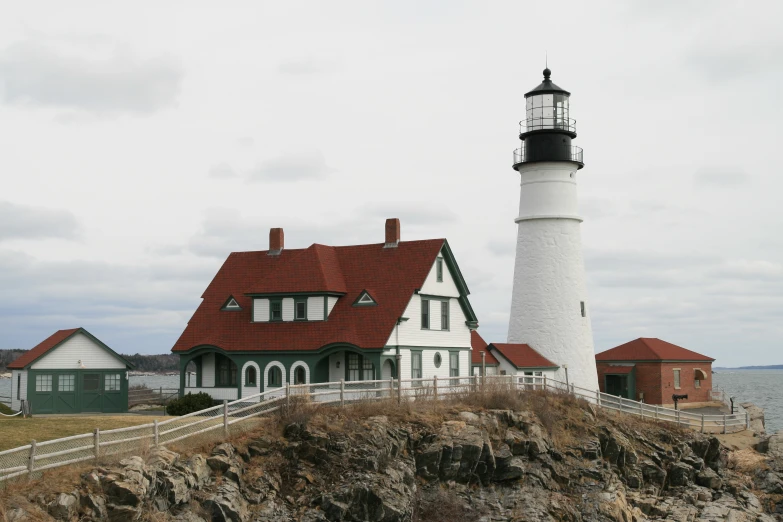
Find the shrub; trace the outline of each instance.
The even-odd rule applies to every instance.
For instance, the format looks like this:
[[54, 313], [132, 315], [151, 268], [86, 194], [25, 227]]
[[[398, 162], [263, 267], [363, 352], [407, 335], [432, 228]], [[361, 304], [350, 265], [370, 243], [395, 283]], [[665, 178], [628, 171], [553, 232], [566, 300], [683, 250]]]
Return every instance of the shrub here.
[[214, 400], [208, 393], [201, 392], [196, 394], [188, 394], [179, 399], [175, 399], [169, 402], [166, 408], [166, 414], [178, 416], [209, 408], [213, 406]]
[[0, 403], [0, 413], [7, 415], [11, 415], [15, 413], [11, 408], [2, 403]]

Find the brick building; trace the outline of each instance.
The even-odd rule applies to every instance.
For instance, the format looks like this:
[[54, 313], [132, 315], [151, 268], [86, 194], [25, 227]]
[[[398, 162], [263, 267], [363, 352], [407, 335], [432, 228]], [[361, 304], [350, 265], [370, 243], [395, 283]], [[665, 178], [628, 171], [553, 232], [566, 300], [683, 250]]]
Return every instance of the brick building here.
[[596, 355], [596, 361], [600, 391], [652, 404], [673, 405], [672, 394], [688, 395], [688, 399], [681, 402], [684, 407], [710, 402], [711, 398], [712, 383], [711, 368], [714, 359], [656, 338], [639, 338]]

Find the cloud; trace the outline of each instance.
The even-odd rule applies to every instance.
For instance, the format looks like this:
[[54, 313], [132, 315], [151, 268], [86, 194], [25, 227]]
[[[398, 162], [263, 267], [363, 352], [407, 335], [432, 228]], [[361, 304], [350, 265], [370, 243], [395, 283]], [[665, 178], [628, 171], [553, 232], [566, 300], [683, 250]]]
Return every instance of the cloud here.
[[264, 162], [249, 171], [246, 178], [250, 182], [270, 181], [275, 182], [293, 182], [308, 179], [324, 178], [335, 170], [327, 165], [323, 155], [320, 151], [315, 150], [294, 154], [287, 154]]
[[78, 238], [80, 231], [80, 226], [75, 216], [67, 210], [52, 209], [19, 205], [5, 201], [0, 201], [0, 241], [7, 239], [40, 239], [49, 238], [72, 239]]
[[378, 205], [366, 205], [358, 209], [358, 215], [366, 216], [376, 218], [380, 222], [385, 222], [385, 219], [392, 218], [399, 218], [403, 229], [406, 225], [415, 226], [423, 226], [441, 224], [451, 222], [458, 220], [458, 216], [448, 208], [433, 206], [438, 204], [428, 201], [423, 203], [403, 202], [393, 204], [385, 203]]
[[486, 246], [488, 251], [496, 256], [515, 256], [516, 250], [516, 246], [515, 242], [511, 241], [500, 241], [495, 240], [487, 242]]
[[0, 287], [15, 299], [0, 301], [0, 330], [7, 332], [3, 339], [4, 347], [30, 347], [58, 329], [82, 326], [91, 331], [113, 348], [123, 353], [163, 353], [169, 350], [200, 302], [199, 297], [218, 269], [220, 263], [205, 259], [175, 260], [164, 262], [154, 260], [141, 266], [90, 261], [45, 261], [20, 252], [0, 248]]
[[307, 75], [323, 73], [331, 70], [332, 66], [324, 62], [315, 59], [311, 57], [305, 57], [286, 61], [279, 64], [278, 68], [278, 72], [288, 75]]
[[750, 178], [745, 171], [738, 167], [731, 167], [720, 166], [716, 167], [705, 167], [698, 170], [693, 176], [693, 180], [696, 185], [711, 187], [735, 187], [748, 184], [750, 182]]
[[129, 113], [150, 114], [174, 103], [179, 93], [183, 75], [180, 63], [169, 57], [139, 58], [125, 48], [106, 44], [85, 46], [81, 43], [67, 40], [28, 40], [13, 44], [0, 52], [0, 95], [5, 102], [12, 104], [58, 108], [101, 114]]
[[209, 170], [208, 177], [212, 178], [221, 179], [229, 179], [238, 177], [239, 175], [231, 166], [226, 163], [221, 163], [212, 166]]

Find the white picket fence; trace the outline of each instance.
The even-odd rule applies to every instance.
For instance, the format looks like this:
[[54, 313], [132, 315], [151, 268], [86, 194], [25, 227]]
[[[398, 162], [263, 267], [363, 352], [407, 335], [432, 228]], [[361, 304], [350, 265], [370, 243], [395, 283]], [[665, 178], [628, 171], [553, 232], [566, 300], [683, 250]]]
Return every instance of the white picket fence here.
[[169, 444], [207, 434], [215, 433], [227, 438], [236, 424], [238, 429], [251, 429], [259, 419], [304, 398], [313, 403], [343, 405], [357, 402], [391, 400], [404, 401], [438, 400], [451, 396], [484, 392], [501, 387], [532, 391], [537, 390], [559, 393], [569, 393], [602, 408], [619, 412], [672, 423], [706, 432], [725, 432], [746, 430], [750, 423], [747, 415], [700, 415], [647, 404], [573, 386], [544, 377], [532, 376], [501, 376], [442, 378], [337, 382], [287, 386], [237, 400], [179, 417], [137, 426], [103, 431], [96, 429], [90, 433], [41, 442], [33, 441], [28, 445], [0, 452], [0, 481], [58, 467], [108, 456], [127, 454], [148, 447]]

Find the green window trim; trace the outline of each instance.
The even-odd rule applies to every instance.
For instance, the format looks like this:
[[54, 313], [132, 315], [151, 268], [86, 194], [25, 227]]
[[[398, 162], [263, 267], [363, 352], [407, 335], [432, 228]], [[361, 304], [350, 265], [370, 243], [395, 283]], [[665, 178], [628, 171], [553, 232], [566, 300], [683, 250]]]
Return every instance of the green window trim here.
[[215, 387], [236, 387], [238, 378], [237, 375], [238, 372], [236, 364], [229, 358], [219, 353], [215, 353]]
[[421, 329], [430, 329], [430, 316], [429, 318], [430, 310], [430, 305], [429, 307], [430, 300], [427, 298], [421, 298]]
[[278, 388], [282, 387], [282, 371], [279, 366], [274, 365], [269, 368], [268, 372], [267, 387], [270, 388]]
[[282, 302], [284, 301], [280, 298], [276, 299], [269, 299], [269, 322], [281, 322], [283, 319]]
[[449, 365], [450, 377], [459, 377], [460, 373], [459, 352], [457, 351], [449, 351]]
[[441, 302], [441, 331], [449, 331], [450, 327], [450, 319], [449, 315], [450, 315], [449, 305], [450, 301], [449, 300], [445, 300]]
[[[307, 321], [308, 317], [307, 305], [308, 297], [299, 297], [294, 299], [294, 321]], [[302, 313], [300, 317], [300, 309]]]
[[[411, 379], [421, 379], [423, 375], [422, 360], [422, 351], [411, 351]], [[412, 383], [418, 386], [420, 383]]]

